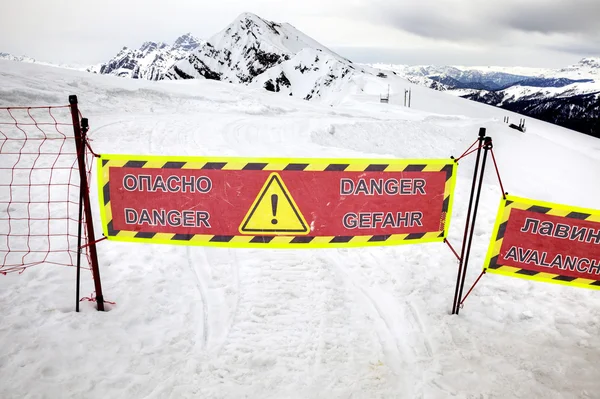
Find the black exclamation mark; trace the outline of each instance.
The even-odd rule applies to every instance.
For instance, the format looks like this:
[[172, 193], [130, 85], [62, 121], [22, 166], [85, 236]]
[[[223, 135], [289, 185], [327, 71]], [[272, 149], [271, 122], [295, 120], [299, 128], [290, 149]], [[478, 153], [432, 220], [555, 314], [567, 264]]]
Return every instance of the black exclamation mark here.
[[272, 213], [274, 217], [271, 222], [273, 223], [271, 224], [277, 224], [278, 222], [276, 218], [277, 209], [278, 199], [278, 195], [276, 194], [272, 194], [271, 197]]

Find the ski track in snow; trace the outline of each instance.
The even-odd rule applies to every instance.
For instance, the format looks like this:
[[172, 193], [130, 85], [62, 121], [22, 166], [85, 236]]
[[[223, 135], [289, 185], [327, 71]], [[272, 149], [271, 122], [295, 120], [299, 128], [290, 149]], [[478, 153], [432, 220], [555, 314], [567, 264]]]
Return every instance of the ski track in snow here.
[[[192, 260], [189, 247], [186, 247], [186, 251], [188, 264], [194, 275], [196, 283], [202, 304], [202, 320], [201, 333], [197, 340], [201, 342], [203, 349], [207, 347], [210, 332], [209, 323], [209, 318], [207, 289], [205, 286], [206, 282], [209, 281], [208, 276], [203, 272], [207, 266], [203, 267], [198, 260]], [[206, 258], [200, 260], [206, 262]]]
[[[0, 276], [0, 352], [0, 398], [119, 397], [152, 399], [197, 397], [216, 398], [474, 398], [594, 398], [600, 389], [598, 374], [600, 319], [597, 292], [485, 275], [458, 318], [449, 314], [456, 276], [456, 259], [442, 243], [391, 247], [309, 250], [271, 250], [188, 247], [104, 241], [98, 245], [105, 297], [118, 303], [107, 313], [95, 312], [91, 303], [83, 302], [81, 314], [73, 313], [73, 271], [49, 266], [32, 267], [20, 276]], [[548, 199], [592, 207], [600, 194], [599, 188], [573, 177], [600, 172], [598, 153], [578, 135], [567, 149], [552, 142], [570, 136], [562, 129], [531, 121], [526, 137], [498, 122], [505, 112], [416, 88], [413, 92], [416, 110], [378, 104], [378, 93], [346, 99], [342, 107], [326, 107], [216, 82], [181, 82], [165, 85], [88, 75], [34, 66], [0, 69], [0, 79], [10, 94], [11, 105], [29, 105], [35, 98], [80, 88], [83, 115], [90, 117], [92, 145], [97, 152], [163, 155], [339, 157], [445, 157], [462, 153], [475, 139], [479, 125], [485, 125], [494, 135], [496, 154], [508, 191], [530, 195], [548, 193]], [[480, 272], [500, 197], [494, 169], [487, 169], [465, 291]], [[472, 157], [461, 160], [449, 240], [458, 251], [461, 243], [473, 165]], [[471, 117], [427, 113], [438, 109], [418, 109], [418, 103], [462, 110]], [[561, 152], [570, 165], [544, 162], [544, 154]], [[82, 294], [94, 291], [89, 275], [84, 274]], [[100, 224], [97, 207], [93, 209], [97, 231]], [[92, 186], [92, 203], [97, 205], [97, 194]]]
[[[384, 276], [379, 276], [373, 266], [374, 256], [369, 256], [367, 260], [362, 253], [358, 255], [359, 260], [358, 271], [353, 267], [349, 267], [352, 263], [347, 263], [342, 267], [337, 264], [336, 270], [348, 280], [357, 294], [362, 297], [364, 302], [363, 306], [370, 310], [372, 320], [375, 325], [380, 324], [377, 332], [388, 363], [401, 381], [399, 385], [404, 387], [414, 383], [419, 378], [408, 378], [407, 371], [413, 377], [419, 374], [419, 370], [412, 365], [415, 359], [416, 352], [411, 342], [407, 339], [414, 330], [413, 325], [407, 317], [398, 318], [398, 313], [406, 317], [405, 310], [407, 303], [398, 303], [394, 298], [390, 298], [390, 293], [376, 283], [386, 281]], [[417, 392], [405, 391], [407, 397], [421, 397]], [[378, 290], [377, 295], [371, 294], [372, 290]], [[376, 281], [369, 279], [372, 274]], [[363, 274], [360, 269], [367, 269]], [[383, 298], [386, 298], [384, 303]]]

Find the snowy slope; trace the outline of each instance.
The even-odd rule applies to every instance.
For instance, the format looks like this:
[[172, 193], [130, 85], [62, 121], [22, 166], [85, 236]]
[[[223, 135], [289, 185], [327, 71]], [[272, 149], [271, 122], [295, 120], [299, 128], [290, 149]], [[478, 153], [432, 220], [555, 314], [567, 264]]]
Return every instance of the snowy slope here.
[[382, 80], [363, 68], [358, 68], [333, 56], [328, 53], [310, 48], [305, 48], [288, 60], [282, 62], [254, 78], [249, 86], [261, 87], [267, 90], [295, 96], [307, 100], [317, 100], [334, 103], [340, 98], [344, 96], [339, 94], [363, 89], [356, 80], [368, 74], [374, 80]]
[[90, 72], [102, 74], [107, 74], [130, 78], [139, 79], [157, 80], [162, 79], [166, 71], [176, 62], [186, 57], [189, 53], [204, 43], [189, 33], [180, 36], [172, 45], [160, 42], [146, 42], [138, 49], [131, 49], [127, 47], [123, 47], [116, 56], [109, 61], [101, 64], [92, 66], [87, 69]]
[[[442, 243], [393, 247], [294, 251], [167, 246], [102, 241], [98, 245], [105, 299], [117, 302], [108, 313], [99, 313], [86, 301], [81, 314], [73, 313], [74, 270], [39, 264], [20, 275], [0, 276], [0, 375], [0, 397], [8, 399], [28, 397], [67, 398], [312, 398], [595, 398], [600, 389], [597, 366], [600, 362], [600, 300], [598, 292], [488, 275], [482, 279], [458, 317], [449, 315], [457, 268], [456, 259]], [[120, 78], [0, 60], [0, 106], [63, 104], [69, 94], [78, 94], [83, 115], [91, 119], [90, 143], [97, 152], [175, 155], [428, 158], [458, 156], [473, 142], [481, 125], [494, 138], [494, 149], [506, 190], [512, 194], [600, 209], [600, 186], [594, 183], [600, 174], [600, 140], [538, 121], [529, 120], [527, 133], [516, 132], [501, 121], [508, 111], [412, 85], [413, 108], [401, 107], [400, 80], [391, 82], [391, 104], [379, 104], [379, 84], [365, 74], [353, 77], [361, 89], [338, 92], [334, 108], [253, 87], [207, 80], [155, 82]], [[501, 194], [493, 168], [487, 166], [467, 280], [468, 286], [480, 272]], [[461, 160], [449, 240], [457, 247], [461, 242], [473, 169], [473, 156]], [[96, 228], [100, 232], [96, 187], [91, 190]], [[93, 290], [90, 276], [84, 275], [83, 294]]]

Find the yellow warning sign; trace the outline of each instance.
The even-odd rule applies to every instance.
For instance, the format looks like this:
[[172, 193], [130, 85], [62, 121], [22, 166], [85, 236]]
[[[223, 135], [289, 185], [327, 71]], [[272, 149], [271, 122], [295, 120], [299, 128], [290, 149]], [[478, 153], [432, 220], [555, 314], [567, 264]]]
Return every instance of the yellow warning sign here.
[[308, 225], [286, 186], [278, 173], [272, 173], [267, 180], [249, 210], [239, 228], [240, 233], [245, 234], [253, 234], [276, 235], [282, 233], [292, 233], [295, 235], [301, 235], [309, 233]]

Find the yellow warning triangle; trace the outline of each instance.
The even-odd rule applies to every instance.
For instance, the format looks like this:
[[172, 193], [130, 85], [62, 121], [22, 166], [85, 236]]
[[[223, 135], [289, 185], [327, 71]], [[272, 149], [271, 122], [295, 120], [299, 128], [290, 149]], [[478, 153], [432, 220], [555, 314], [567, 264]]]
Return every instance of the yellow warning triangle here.
[[309, 234], [309, 229], [307, 223], [284, 183], [278, 173], [272, 173], [266, 181], [263, 187], [254, 201], [239, 228], [239, 231], [243, 234], [259, 234], [276, 235], [279, 233], [292, 233], [298, 235]]

